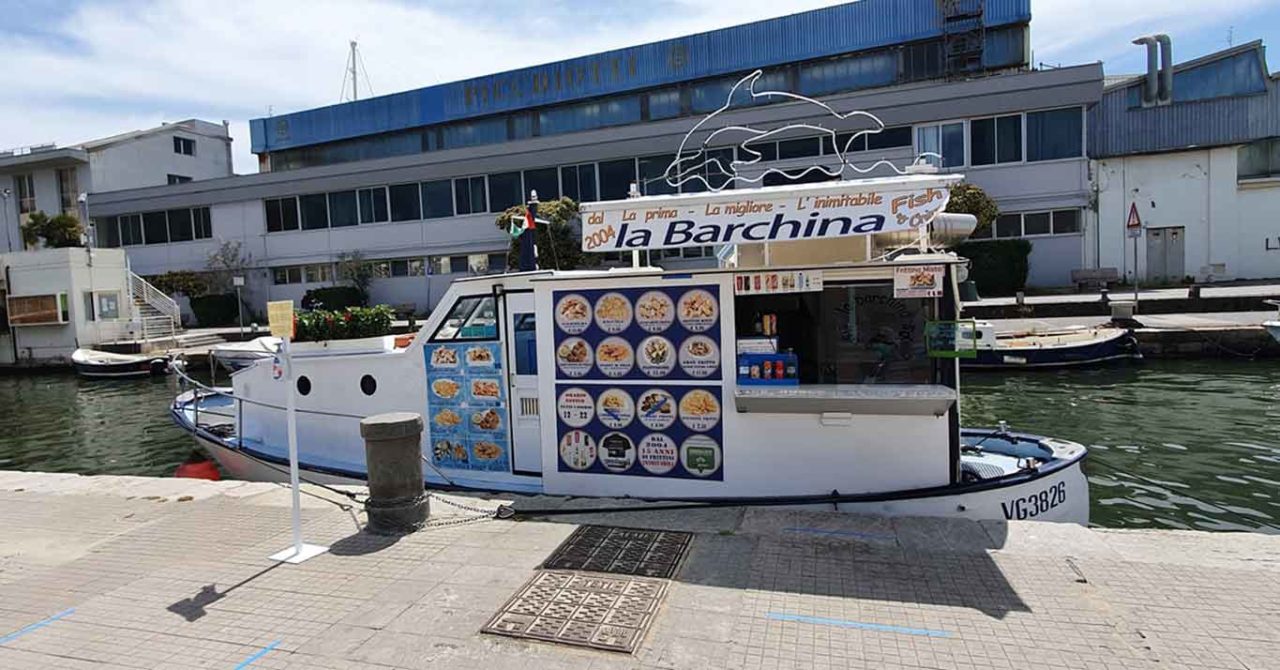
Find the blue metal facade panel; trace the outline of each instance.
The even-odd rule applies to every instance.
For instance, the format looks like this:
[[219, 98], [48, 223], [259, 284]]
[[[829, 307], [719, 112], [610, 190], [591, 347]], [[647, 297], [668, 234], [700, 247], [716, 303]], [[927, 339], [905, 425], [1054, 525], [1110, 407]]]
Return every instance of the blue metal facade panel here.
[[[256, 153], [291, 148], [623, 92], [847, 53], [942, 36], [942, 21], [936, 0], [866, 0], [694, 35], [369, 99], [251, 121], [251, 149]], [[984, 22], [988, 27], [1028, 23], [1031, 17], [1030, 0], [986, 0]]]
[[[1263, 92], [1249, 93], [1258, 87], [1251, 82], [1236, 95], [1178, 103], [1179, 75], [1192, 74], [1194, 70], [1175, 74], [1175, 102], [1169, 105], [1145, 108], [1133, 105], [1133, 86], [1118, 88], [1105, 93], [1100, 103], [1089, 111], [1089, 156], [1099, 158], [1245, 143], [1268, 137], [1280, 137], [1280, 82], [1272, 78], [1263, 78]], [[1212, 72], [1214, 63], [1205, 65]]]

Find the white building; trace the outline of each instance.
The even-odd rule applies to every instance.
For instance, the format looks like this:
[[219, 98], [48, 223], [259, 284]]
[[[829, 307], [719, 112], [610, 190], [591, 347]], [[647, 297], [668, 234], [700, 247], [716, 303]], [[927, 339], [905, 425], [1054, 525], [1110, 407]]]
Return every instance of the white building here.
[[143, 308], [134, 301], [138, 283], [128, 270], [125, 252], [117, 249], [60, 248], [0, 254], [0, 308], [4, 313], [0, 321], [0, 365], [67, 364], [76, 348], [142, 336]]
[[66, 212], [84, 221], [80, 199], [84, 194], [180, 183], [232, 175], [231, 141], [226, 124], [192, 119], [64, 147], [49, 144], [0, 152], [0, 251], [19, 251], [23, 249], [20, 227], [32, 213], [39, 211], [52, 216]]
[[[1086, 253], [1089, 267], [1116, 268], [1126, 280], [1136, 276], [1143, 283], [1177, 283], [1189, 277], [1197, 281], [1280, 278], [1280, 76], [1268, 72], [1262, 43], [1252, 42], [1175, 66], [1166, 53], [1164, 71], [1154, 68], [1145, 76], [1129, 77], [1110, 82], [1099, 105], [1089, 114], [1090, 141], [1098, 226], [1087, 228]], [[1126, 227], [1134, 210], [1142, 226], [1131, 234]]]

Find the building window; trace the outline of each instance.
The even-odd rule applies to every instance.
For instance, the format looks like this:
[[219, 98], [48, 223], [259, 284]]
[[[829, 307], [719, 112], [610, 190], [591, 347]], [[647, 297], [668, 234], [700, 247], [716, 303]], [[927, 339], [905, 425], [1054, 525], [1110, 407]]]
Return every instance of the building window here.
[[638, 159], [639, 182], [638, 187], [643, 195], [659, 195], [676, 193], [678, 189], [667, 182], [665, 177], [666, 171], [674, 159], [674, 155], [661, 155], [646, 157]]
[[166, 243], [169, 241], [168, 236], [168, 226], [166, 214], [163, 210], [158, 212], [143, 213], [142, 218], [145, 244], [149, 245]]
[[195, 156], [196, 141], [193, 139], [175, 136], [173, 142], [174, 153], [189, 156]]
[[1051, 234], [1051, 214], [1048, 212], [1038, 212], [1036, 213], [1028, 213], [1023, 216], [1022, 228], [1022, 235], [1026, 236]]
[[970, 165], [978, 166], [1022, 161], [1022, 118], [1020, 114], [1016, 114], [993, 118], [977, 119], [970, 121]]
[[138, 214], [118, 216], [120, 240], [121, 246], [130, 246], [143, 244], [142, 223], [142, 216]]
[[60, 213], [79, 217], [77, 205], [78, 197], [77, 175], [75, 168], [62, 168], [56, 170], [60, 201]]
[[507, 255], [504, 251], [503, 253], [492, 253], [488, 254], [488, 268], [491, 273], [501, 273], [506, 271]]
[[452, 256], [448, 258], [449, 266], [449, 272], [454, 273], [466, 273], [468, 269], [468, 260], [467, 256]]
[[332, 281], [333, 277], [333, 272], [331, 264], [314, 264], [303, 266], [303, 270], [304, 278], [306, 283], [323, 283]]
[[210, 207], [198, 207], [192, 209], [192, 215], [194, 231], [194, 235], [196, 239], [208, 239], [212, 238], [210, 211]]
[[779, 141], [777, 155], [778, 159], [786, 159], [810, 157], [821, 155], [821, 145], [820, 138], [816, 137], [811, 138], [800, 138], [796, 139]]
[[1077, 209], [1071, 209], [1069, 210], [1059, 210], [1052, 212], [1052, 233], [1056, 235], [1067, 234], [1074, 234], [1082, 232], [1081, 217], [1081, 210]]
[[17, 196], [17, 200], [19, 215], [27, 215], [36, 212], [36, 198], [33, 174], [20, 174], [15, 176], [15, 189]]
[[[735, 158], [735, 148], [723, 148], [719, 149], [707, 149], [699, 161], [685, 161], [679, 167], [679, 181], [684, 181], [680, 186], [681, 192], [688, 193], [705, 192], [709, 186], [719, 189], [733, 188], [734, 184], [732, 180], [734, 175], [732, 164]], [[695, 175], [701, 175], [707, 182], [696, 178]]]
[[168, 185], [174, 185], [192, 182], [192, 177], [173, 174], [167, 174], [167, 181]]
[[494, 174], [488, 175], [489, 195], [489, 205], [491, 211], [500, 212], [523, 203], [524, 199], [522, 191], [521, 175], [518, 171], [505, 173]]
[[886, 128], [878, 133], [867, 133], [865, 137], [868, 150], [879, 150], [912, 146], [912, 135], [910, 126], [902, 126], [904, 127]]
[[360, 189], [358, 193], [360, 220], [361, 224], [388, 222], [387, 190], [384, 186], [374, 188]]
[[1241, 180], [1280, 177], [1280, 138], [1271, 138], [1255, 141], [1241, 147], [1238, 152], [1238, 173], [1237, 178]]
[[486, 204], [485, 179], [482, 175], [477, 177], [454, 179], [454, 185], [456, 205], [456, 211], [458, 215], [476, 214], [488, 211]]
[[298, 204], [296, 197], [264, 200], [267, 232], [276, 232], [299, 230]]
[[281, 267], [273, 268], [273, 283], [277, 285], [294, 284], [299, 284], [303, 282], [303, 273], [302, 266], [291, 266], [287, 267]]
[[[918, 154], [930, 153], [942, 156], [940, 167], [956, 167], [964, 165], [965, 153], [964, 122], [953, 122], [950, 123], [930, 125], [917, 127], [917, 145], [916, 150]], [[930, 156], [925, 160], [934, 165], [939, 165], [938, 156]]]
[[645, 94], [649, 120], [655, 120], [678, 117], [682, 111], [681, 94], [679, 89], [666, 89]]
[[423, 205], [423, 218], [428, 219], [449, 217], [453, 216], [453, 200], [452, 185], [449, 179], [421, 183], [421, 197]]
[[391, 275], [390, 266], [390, 262], [385, 260], [380, 261], [375, 261], [367, 263], [371, 273], [374, 278], [389, 278]]
[[636, 165], [634, 159], [624, 159], [599, 163], [599, 179], [600, 183], [599, 196], [602, 201], [627, 199], [631, 185], [637, 181]]
[[753, 140], [745, 141], [741, 146], [743, 150], [741, 157], [744, 163], [751, 163], [755, 161], [773, 161], [778, 159], [777, 142], [757, 142]]
[[594, 163], [590, 163], [581, 165], [560, 167], [560, 174], [563, 191], [563, 195], [577, 202], [592, 202], [598, 199], [596, 184], [596, 167]]
[[1000, 238], [1017, 237], [1022, 236], [1022, 218], [1020, 214], [1003, 214], [998, 217], [994, 225], [995, 236]]
[[393, 222], [421, 220], [422, 216], [419, 189], [417, 183], [397, 185], [388, 187], [388, 191], [390, 206], [390, 218]]
[[329, 222], [329, 226], [333, 228], [355, 226], [358, 222], [358, 208], [356, 191], [342, 191], [342, 192], [327, 193]]
[[301, 215], [301, 227], [305, 230], [323, 229], [328, 227], [328, 210], [326, 193], [304, 195], [299, 197], [299, 208]]
[[167, 212], [168, 224], [168, 237], [170, 242], [174, 242], [191, 241], [194, 237], [194, 232], [192, 222], [191, 209], [174, 209]]
[[894, 53], [880, 53], [867, 55], [848, 56], [806, 65], [800, 66], [798, 80], [800, 92], [809, 95], [822, 95], [843, 91], [848, 91], [892, 84], [897, 75], [898, 59]]
[[560, 190], [557, 169], [553, 167], [527, 171], [523, 172], [524, 187], [526, 191], [536, 191], [540, 201], [554, 200], [560, 198]]
[[399, 259], [389, 261], [389, 272], [391, 277], [399, 277], [422, 276], [426, 273], [423, 259], [419, 258], [411, 258], [409, 259]]
[[1083, 112], [1079, 107], [1036, 112], [1027, 113], [1027, 161], [1037, 161], [1081, 157], [1083, 153]]
[[98, 232], [98, 244], [105, 248], [116, 248], [121, 246], [120, 240], [119, 223], [118, 217], [108, 217], [100, 223], [95, 222], [95, 226]]

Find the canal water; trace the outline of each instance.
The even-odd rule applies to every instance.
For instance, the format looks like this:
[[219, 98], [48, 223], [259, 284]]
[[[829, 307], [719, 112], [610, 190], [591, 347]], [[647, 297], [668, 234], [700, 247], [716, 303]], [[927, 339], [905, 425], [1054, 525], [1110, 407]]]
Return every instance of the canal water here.
[[[1093, 523], [1105, 527], [1280, 531], [1280, 362], [1187, 361], [1154, 361], [1125, 367], [1061, 372], [968, 374], [964, 380], [964, 424], [989, 427], [1004, 419], [1015, 430], [1062, 437], [1088, 444]], [[192, 441], [170, 423], [166, 407], [178, 390], [172, 377], [127, 381], [84, 381], [68, 373], [20, 377], [0, 377], [0, 469], [167, 476], [192, 452]]]

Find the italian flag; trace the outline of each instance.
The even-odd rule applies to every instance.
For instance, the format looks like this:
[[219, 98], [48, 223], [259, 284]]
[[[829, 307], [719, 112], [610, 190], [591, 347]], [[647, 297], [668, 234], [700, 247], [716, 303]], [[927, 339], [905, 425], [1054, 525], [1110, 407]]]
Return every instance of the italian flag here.
[[533, 231], [536, 227], [537, 221], [531, 208], [526, 206], [523, 216], [512, 216], [509, 232], [513, 238], [519, 238], [521, 234], [527, 230]]

